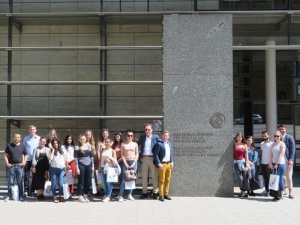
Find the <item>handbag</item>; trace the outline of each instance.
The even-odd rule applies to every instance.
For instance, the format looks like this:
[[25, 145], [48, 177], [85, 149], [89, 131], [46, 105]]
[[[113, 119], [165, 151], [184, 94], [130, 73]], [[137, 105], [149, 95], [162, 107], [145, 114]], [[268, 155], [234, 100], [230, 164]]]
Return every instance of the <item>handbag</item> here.
[[108, 167], [106, 171], [106, 181], [112, 183], [117, 183], [118, 181], [118, 168], [116, 167]]
[[137, 174], [134, 170], [130, 169], [126, 169], [128, 170], [124, 171], [124, 180], [125, 182], [132, 181], [136, 180], [137, 178]]
[[257, 190], [262, 188], [260, 181], [256, 179], [253, 177], [250, 179], [250, 188], [252, 191]]
[[49, 171], [45, 171], [44, 173], [44, 177], [46, 181], [49, 181], [50, 179], [50, 175]]
[[277, 169], [274, 175], [274, 169], [271, 175], [270, 173], [269, 186], [269, 190], [273, 190], [278, 191], [279, 187], [279, 175], [277, 175]]

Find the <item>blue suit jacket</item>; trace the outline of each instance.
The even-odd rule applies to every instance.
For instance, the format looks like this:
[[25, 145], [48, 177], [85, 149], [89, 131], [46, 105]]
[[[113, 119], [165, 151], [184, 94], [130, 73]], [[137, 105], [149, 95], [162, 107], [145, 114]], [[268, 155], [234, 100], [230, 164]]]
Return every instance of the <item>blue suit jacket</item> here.
[[[140, 147], [141, 145], [141, 149], [140, 158], [143, 154], [144, 156], [144, 146], [145, 148], [146, 135], [144, 134], [145, 135], [141, 135], [137, 143]], [[158, 141], [162, 141], [162, 140], [158, 135], [152, 134], [151, 139], [151, 148], [152, 150], [154, 146]]]
[[283, 140], [286, 145], [286, 149], [285, 154], [288, 160], [294, 161], [295, 151], [296, 151], [295, 146], [295, 142], [294, 138], [290, 135], [289, 134], [285, 134], [284, 140]]
[[[154, 163], [157, 168], [159, 163], [160, 164], [161, 164], [163, 159], [165, 156], [165, 146], [163, 141], [159, 141], [161, 142], [157, 142], [153, 148], [154, 158]], [[169, 142], [168, 143], [170, 147], [170, 161], [172, 164], [173, 160], [173, 152], [172, 154], [173, 150], [172, 144], [173, 143]]]

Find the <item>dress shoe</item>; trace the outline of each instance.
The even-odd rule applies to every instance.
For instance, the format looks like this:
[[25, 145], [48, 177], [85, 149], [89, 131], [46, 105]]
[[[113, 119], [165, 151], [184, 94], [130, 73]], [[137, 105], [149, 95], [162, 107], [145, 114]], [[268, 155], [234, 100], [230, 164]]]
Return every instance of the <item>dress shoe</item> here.
[[171, 200], [173, 199], [171, 198], [167, 195], [166, 196], [165, 194], [164, 199]]
[[157, 200], [158, 196], [156, 193], [153, 193], [153, 199]]
[[140, 199], [144, 199], [148, 197], [149, 196], [145, 193], [143, 193], [140, 197]]
[[159, 196], [159, 201], [160, 201], [164, 202], [164, 197], [160, 196]]

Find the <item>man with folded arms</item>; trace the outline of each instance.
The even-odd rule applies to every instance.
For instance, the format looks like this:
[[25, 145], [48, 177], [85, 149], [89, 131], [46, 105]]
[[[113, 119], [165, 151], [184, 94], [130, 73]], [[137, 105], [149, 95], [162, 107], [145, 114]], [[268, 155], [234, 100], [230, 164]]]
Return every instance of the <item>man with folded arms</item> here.
[[159, 177], [159, 201], [164, 201], [164, 199], [171, 200], [171, 199], [168, 195], [172, 169], [173, 167], [173, 161], [172, 150], [173, 150], [171, 142], [168, 141], [170, 133], [166, 130], [164, 130], [162, 136], [163, 141], [157, 142], [153, 148], [153, 150], [155, 161], [155, 166], [158, 167]]
[[5, 150], [4, 157], [5, 162], [9, 172], [8, 183], [8, 191], [7, 196], [5, 200], [6, 202], [9, 201], [11, 194], [11, 190], [13, 186], [14, 182], [14, 178], [16, 177], [19, 193], [19, 199], [20, 201], [24, 201], [23, 196], [23, 186], [22, 179], [23, 169], [26, 163], [27, 159], [27, 152], [25, 147], [21, 142], [21, 135], [19, 134], [14, 134], [14, 142], [9, 144], [6, 148]]

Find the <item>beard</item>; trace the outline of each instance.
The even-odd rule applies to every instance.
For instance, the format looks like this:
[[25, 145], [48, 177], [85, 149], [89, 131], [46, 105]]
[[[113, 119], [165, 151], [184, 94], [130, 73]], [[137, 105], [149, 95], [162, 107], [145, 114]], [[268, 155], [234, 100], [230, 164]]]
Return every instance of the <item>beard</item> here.
[[263, 138], [264, 141], [268, 141], [269, 140], [269, 136], [268, 138]]

